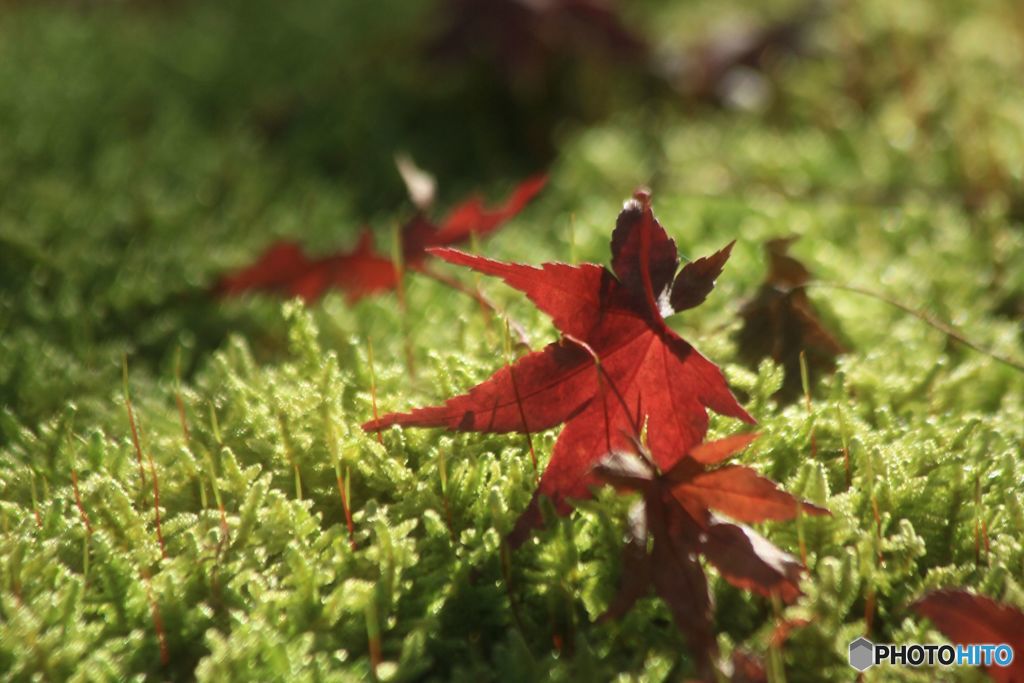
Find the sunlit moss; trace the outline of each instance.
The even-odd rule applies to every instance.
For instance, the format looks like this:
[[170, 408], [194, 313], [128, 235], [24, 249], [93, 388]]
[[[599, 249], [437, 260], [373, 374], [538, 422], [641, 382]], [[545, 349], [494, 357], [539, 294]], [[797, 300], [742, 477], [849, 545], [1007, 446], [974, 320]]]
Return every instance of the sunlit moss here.
[[[258, 38], [277, 15], [256, 11], [248, 38], [229, 41], [234, 19], [220, 9], [72, 14], [57, 7], [4, 10], [0, 39], [0, 200], [0, 670], [15, 680], [155, 678], [365, 681], [371, 674], [371, 634], [380, 634], [380, 679], [676, 680], [691, 670], [686, 650], [663, 605], [648, 599], [618, 623], [593, 623], [614, 594], [626, 501], [605, 492], [513, 553], [500, 540], [530, 498], [536, 479], [524, 436], [391, 430], [379, 441], [359, 428], [373, 414], [372, 374], [380, 413], [437, 401], [483, 379], [503, 364], [503, 321], [433, 281], [409, 276], [405, 312], [390, 295], [349, 306], [335, 293], [313, 308], [261, 298], [219, 303], [207, 293], [214, 274], [250, 259], [275, 236], [301, 239], [320, 251], [351, 243], [362, 221], [372, 219], [383, 235], [405, 215], [388, 145], [434, 145], [410, 133], [390, 99], [410, 77], [393, 68], [358, 93], [360, 107], [306, 111], [305, 130], [278, 144], [257, 133], [258, 119], [290, 96], [331, 88], [334, 64], [381, 66], [371, 46], [407, 37], [416, 17], [393, 28], [394, 8], [355, 13], [344, 3], [305, 3], [280, 30], [302, 36], [303, 49], [281, 64]], [[777, 618], [809, 619], [782, 649], [789, 681], [847, 680], [846, 645], [868, 628], [881, 640], [923, 640], [936, 636], [905, 608], [926, 589], [960, 584], [1024, 605], [1024, 377], [891, 307], [844, 291], [811, 290], [842, 324], [853, 349], [805, 404], [775, 405], [782, 370], [767, 362], [754, 370], [735, 364], [735, 312], [762, 280], [761, 241], [797, 232], [795, 251], [822, 280], [858, 284], [950, 321], [980, 345], [1020, 358], [1024, 267], [1020, 72], [1024, 55], [1011, 1], [980, 9], [872, 2], [838, 8], [815, 29], [810, 56], [783, 64], [773, 102], [763, 117], [716, 110], [633, 109], [582, 130], [567, 130], [545, 195], [480, 249], [498, 258], [604, 260], [617, 208], [636, 183], [652, 182], [657, 214], [689, 258], [738, 240], [732, 259], [708, 303], [672, 322], [723, 369], [759, 422], [760, 439], [740, 458], [792, 491], [830, 508], [834, 515], [763, 527], [775, 544], [808, 557], [805, 596], [776, 615], [771, 604], [713, 580], [721, 645], [766, 653]], [[552, 324], [513, 291], [481, 277], [480, 286], [541, 345], [557, 338]], [[167, 559], [156, 539], [152, 469], [138, 468], [119, 378], [124, 352], [142, 448], [155, 462]], [[692, 18], [720, 12], [715, 2], [654, 12], [658, 34], [692, 33]], [[356, 154], [364, 187], [349, 188], [332, 175], [333, 154]], [[532, 436], [543, 467], [554, 441], [550, 432]], [[716, 416], [711, 433], [728, 434], [738, 425]], [[927, 672], [886, 673], [926, 681]]]

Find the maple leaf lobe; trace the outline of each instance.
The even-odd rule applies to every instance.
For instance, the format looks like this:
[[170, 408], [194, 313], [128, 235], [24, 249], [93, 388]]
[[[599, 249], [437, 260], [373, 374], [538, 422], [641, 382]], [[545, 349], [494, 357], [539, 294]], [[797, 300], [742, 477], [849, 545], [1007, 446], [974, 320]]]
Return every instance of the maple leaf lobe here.
[[250, 290], [273, 290], [284, 286], [307, 270], [311, 262], [299, 244], [288, 241], [280, 241], [268, 247], [256, 262], [248, 267], [229, 274], [221, 278], [215, 287], [217, 293], [223, 296], [238, 295]]
[[[712, 604], [703, 570], [695, 555], [703, 554], [728, 582], [742, 589], [792, 602], [800, 595], [799, 583], [803, 570], [801, 563], [750, 528], [718, 516], [709, 508], [722, 507], [715, 498], [680, 495], [679, 483], [725, 471], [753, 471], [737, 465], [706, 470], [747, 446], [757, 435], [745, 434], [701, 444], [682, 457], [672, 470], [660, 474], [638, 441], [634, 452], [610, 452], [594, 466], [595, 476], [619, 489], [638, 491], [643, 497], [629, 512], [627, 541], [623, 550], [619, 590], [600, 619], [619, 618], [653, 589], [670, 609], [678, 627], [686, 636], [700, 664], [712, 661], [716, 650], [711, 627]], [[774, 483], [764, 479], [771, 488], [770, 497], [788, 498], [794, 510], [801, 502], [776, 489]], [[748, 517], [763, 519], [766, 515], [747, 513]], [[653, 547], [648, 551], [648, 534], [652, 537]]]
[[725, 264], [731, 254], [735, 241], [732, 241], [719, 251], [709, 256], [699, 258], [686, 264], [680, 272], [673, 283], [670, 300], [672, 309], [677, 312], [693, 308], [703, 303], [714, 287], [715, 282], [722, 272]]
[[654, 216], [650, 204], [650, 194], [645, 190], [638, 190], [632, 199], [626, 202], [617, 219], [611, 242], [612, 270], [625, 287], [636, 294], [643, 294], [645, 272], [649, 276], [654, 298], [658, 300], [671, 283], [678, 265], [678, 253], [675, 243]]

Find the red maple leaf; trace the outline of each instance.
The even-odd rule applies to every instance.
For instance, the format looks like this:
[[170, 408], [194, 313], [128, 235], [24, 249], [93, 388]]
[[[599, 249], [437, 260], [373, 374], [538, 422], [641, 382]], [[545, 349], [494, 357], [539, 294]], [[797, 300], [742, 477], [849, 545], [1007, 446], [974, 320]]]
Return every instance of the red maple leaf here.
[[944, 635], [957, 644], [1008, 644], [1014, 649], [1014, 659], [1010, 666], [1005, 667], [993, 665], [983, 667], [989, 676], [997, 683], [1024, 683], [1024, 611], [963, 590], [948, 589], [931, 592], [912, 605], [913, 610], [932, 621]]
[[474, 195], [456, 205], [439, 225], [434, 224], [421, 211], [402, 228], [403, 259], [407, 266], [414, 267], [424, 260], [430, 248], [451, 246], [467, 241], [474, 234], [481, 237], [491, 233], [520, 212], [547, 183], [547, 175], [541, 174], [531, 177], [520, 183], [501, 206], [491, 209], [485, 207], [482, 197]]
[[704, 555], [719, 571], [724, 579], [737, 587], [790, 602], [800, 595], [798, 584], [802, 564], [745, 525], [719, 516], [713, 509], [738, 522], [793, 519], [802, 509], [805, 514], [829, 514], [826, 509], [798, 500], [746, 466], [718, 464], [744, 448], [758, 435], [744, 434], [702, 444], [693, 448], [667, 472], [661, 472], [638, 443], [632, 452], [614, 452], [604, 457], [593, 470], [599, 478], [621, 490], [640, 492], [643, 498], [629, 513], [629, 535], [623, 555], [620, 590], [601, 619], [619, 618], [653, 588], [671, 610], [678, 627], [687, 636], [705, 676], [716, 649], [712, 626], [712, 603], [699, 555]]
[[[392, 257], [376, 252], [371, 231], [364, 230], [354, 250], [316, 258], [308, 256], [299, 244], [286, 241], [275, 243], [253, 264], [221, 278], [215, 289], [222, 296], [238, 295], [252, 291], [268, 291], [291, 297], [299, 297], [308, 302], [317, 300], [333, 287], [344, 291], [351, 302], [365, 296], [397, 289], [399, 282], [399, 269]], [[546, 176], [539, 175], [530, 178], [519, 185], [502, 205], [489, 210], [479, 196], [474, 196], [457, 205], [439, 225], [427, 219], [422, 207], [403, 227], [401, 234], [403, 263], [406, 268], [454, 284], [430, 271], [425, 265], [428, 248], [453, 245], [466, 241], [473, 235], [483, 236], [492, 232], [521, 211], [546, 183]]]
[[708, 422], [706, 408], [753, 423], [753, 419], [736, 401], [718, 368], [666, 325], [663, 316], [698, 305], [706, 298], [730, 253], [731, 244], [715, 254], [686, 264], [677, 276], [679, 260], [675, 245], [651, 212], [649, 195], [639, 191], [620, 213], [611, 243], [612, 271], [596, 264], [549, 263], [539, 267], [496, 261], [449, 249], [430, 250], [441, 258], [505, 280], [552, 317], [565, 339], [525, 356], [466, 393], [437, 406], [386, 415], [363, 426], [373, 432], [394, 425], [445, 428], [462, 431], [531, 433], [565, 423], [531, 505], [519, 520], [510, 540], [517, 545], [540, 520], [539, 495], [550, 497], [561, 515], [570, 509], [567, 499], [588, 497], [595, 480], [591, 466], [610, 450], [627, 447], [637, 424], [647, 423], [650, 450], [658, 466], [667, 470], [705, 438]]

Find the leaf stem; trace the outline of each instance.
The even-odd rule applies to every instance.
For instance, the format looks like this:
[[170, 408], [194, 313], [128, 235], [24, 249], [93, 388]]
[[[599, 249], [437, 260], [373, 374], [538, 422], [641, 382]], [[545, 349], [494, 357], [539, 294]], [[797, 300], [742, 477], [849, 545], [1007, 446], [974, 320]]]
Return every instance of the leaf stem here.
[[511, 351], [508, 341], [510, 337], [510, 326], [506, 318], [505, 333], [505, 358], [518, 410], [525, 434], [532, 462], [534, 475], [535, 483], [539, 482], [538, 463], [537, 458], [521, 397], [515, 377], [514, 365], [511, 359]]
[[133, 411], [129, 389], [127, 353], [122, 356], [123, 382], [123, 388], [124, 400], [128, 416], [132, 439], [137, 458], [138, 467], [141, 484], [144, 490], [146, 483], [146, 479], [143, 461], [143, 455], [138, 431]]
[[528, 348], [530, 347], [529, 337], [524, 327], [504, 314], [491, 300], [478, 289], [473, 289], [465, 286], [455, 279], [421, 265], [414, 271], [443, 284], [473, 299], [486, 311], [494, 315], [505, 317], [507, 323], [515, 333], [519, 344]]
[[164, 538], [162, 532], [162, 527], [160, 507], [160, 497], [158, 477], [153, 457], [151, 452], [147, 451], [148, 462], [151, 470], [154, 499], [155, 523], [158, 542], [161, 550], [161, 554], [164, 559], [168, 558]]
[[377, 679], [377, 671], [382, 662], [382, 654], [379, 622], [375, 600], [372, 597], [365, 609], [365, 619], [367, 631], [369, 651], [373, 675], [375, 680]]
[[336, 482], [343, 509], [346, 524], [349, 538], [349, 544], [352, 550], [357, 550], [354, 536], [354, 528], [349, 501], [350, 497], [349, 478], [349, 472], [347, 467], [343, 478], [341, 470], [341, 461], [337, 446], [338, 439], [333, 418], [333, 413], [328, 409], [325, 416], [328, 438], [328, 446], [331, 453], [336, 477]]
[[1024, 362], [1005, 356], [983, 347], [971, 341], [950, 325], [922, 311], [913, 308], [883, 294], [855, 286], [823, 281], [811, 281], [793, 289], [813, 287], [839, 290], [857, 294], [878, 300], [911, 315], [944, 334], [951, 339], [979, 353], [1020, 372], [1024, 372]]
[[[589, 344], [569, 334], [563, 334], [563, 338], [579, 346], [589, 354], [594, 361], [598, 374], [599, 389], [602, 393], [603, 401], [603, 389], [602, 376], [608, 383], [624, 412], [633, 430], [633, 436], [639, 439], [641, 435], [639, 420], [634, 418], [625, 400], [612, 379], [603, 366], [599, 356]], [[606, 432], [608, 427], [608, 415], [607, 408], [605, 408]], [[611, 450], [609, 434], [609, 450]]]

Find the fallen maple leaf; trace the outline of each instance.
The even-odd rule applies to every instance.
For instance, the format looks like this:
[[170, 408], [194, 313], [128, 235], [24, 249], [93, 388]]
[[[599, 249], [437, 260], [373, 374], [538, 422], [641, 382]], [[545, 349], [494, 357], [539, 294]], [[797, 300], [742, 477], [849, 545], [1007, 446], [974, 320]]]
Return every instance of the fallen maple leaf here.
[[504, 223], [519, 213], [543, 188], [547, 181], [547, 175], [539, 174], [527, 179], [518, 185], [505, 202], [496, 208], [488, 209], [479, 195], [474, 195], [456, 205], [439, 225], [432, 222], [421, 212], [406, 224], [402, 231], [402, 240], [404, 263], [410, 267], [416, 267], [426, 258], [428, 248], [449, 246], [467, 241], [474, 235], [481, 237], [492, 233]]
[[288, 241], [275, 243], [252, 265], [223, 277], [215, 289], [221, 296], [235, 296], [254, 291], [274, 292], [289, 297], [298, 297], [308, 302], [317, 300], [333, 287], [343, 290], [351, 302], [371, 294], [392, 290], [398, 285], [398, 272], [392, 260], [375, 253], [372, 234], [364, 232], [354, 250], [319, 258], [310, 258], [299, 244]]
[[[354, 250], [316, 258], [309, 257], [299, 245], [292, 242], [276, 242], [252, 265], [222, 277], [215, 290], [223, 296], [238, 295], [252, 291], [268, 291], [291, 297], [299, 297], [308, 302], [317, 300], [332, 288], [341, 289], [352, 302], [365, 296], [397, 289], [401, 273], [393, 258], [376, 252], [372, 233], [364, 229]], [[428, 220], [423, 210], [433, 200], [433, 187], [427, 187], [429, 176], [412, 179], [415, 172], [399, 160], [399, 168], [409, 188], [412, 199], [421, 208], [403, 227], [401, 234], [402, 260], [405, 268], [439, 279], [452, 286], [456, 284], [429, 271], [425, 266], [428, 248], [456, 244], [466, 241], [473, 235], [483, 236], [492, 232], [521, 211], [546, 183], [546, 175], [534, 176], [521, 183], [501, 206], [488, 210], [479, 196], [473, 196], [454, 207], [439, 225]]]
[[560, 514], [569, 512], [568, 498], [586, 498], [595, 480], [591, 466], [607, 452], [628, 446], [632, 426], [646, 421], [651, 453], [660, 468], [668, 469], [703, 440], [709, 422], [705, 408], [752, 423], [754, 419], [737, 403], [718, 368], [666, 325], [663, 316], [698, 305], [706, 298], [730, 253], [731, 244], [715, 254], [686, 264], [676, 276], [679, 261], [676, 247], [652, 213], [648, 193], [638, 192], [621, 211], [611, 240], [613, 272], [597, 264], [548, 263], [539, 268], [491, 260], [450, 249], [430, 250], [444, 260], [502, 278], [511, 286], [524, 292], [539, 308], [549, 314], [565, 338], [502, 369], [464, 395], [449, 399], [444, 405], [385, 415], [364, 425], [369, 432], [393, 426], [442, 427], [462, 431], [531, 433], [565, 423], [531, 504], [518, 521], [509, 539], [516, 546], [541, 521], [539, 496], [550, 496]]
[[1024, 683], [1024, 611], [963, 590], [946, 589], [931, 592], [913, 604], [912, 608], [916, 613], [929, 619], [944, 635], [957, 644], [1008, 644], [1014, 649], [1014, 661], [1006, 667], [995, 665], [982, 667], [996, 683]]
[[810, 273], [802, 263], [787, 253], [795, 237], [773, 239], [764, 244], [769, 263], [769, 270], [765, 280], [755, 297], [743, 305], [740, 314], [744, 323], [737, 336], [739, 356], [753, 368], [764, 358], [771, 358], [783, 366], [785, 373], [784, 383], [777, 396], [780, 400], [791, 401], [802, 393], [800, 354], [804, 354], [810, 377], [834, 372], [836, 364], [836, 357], [846, 351], [844, 346], [819, 318], [819, 313], [809, 298], [804, 287], [811, 279]]
[[619, 618], [653, 588], [669, 608], [697, 656], [702, 672], [706, 674], [716, 650], [712, 629], [712, 604], [704, 571], [697, 557], [702, 554], [717, 567], [723, 578], [734, 586], [768, 596], [775, 595], [789, 603], [801, 594], [797, 584], [802, 570], [801, 563], [743, 524], [732, 522], [712, 512], [712, 508], [740, 521], [788, 520], [799, 514], [828, 514], [827, 510], [795, 498], [748, 467], [732, 465], [713, 467], [748, 445], [758, 435], [749, 433], [698, 445], [663, 474], [639, 444], [634, 444], [634, 452], [615, 451], [605, 456], [594, 468], [595, 475], [618, 489], [642, 493], [642, 500], [630, 510], [628, 540], [623, 554], [620, 590], [601, 619]]

